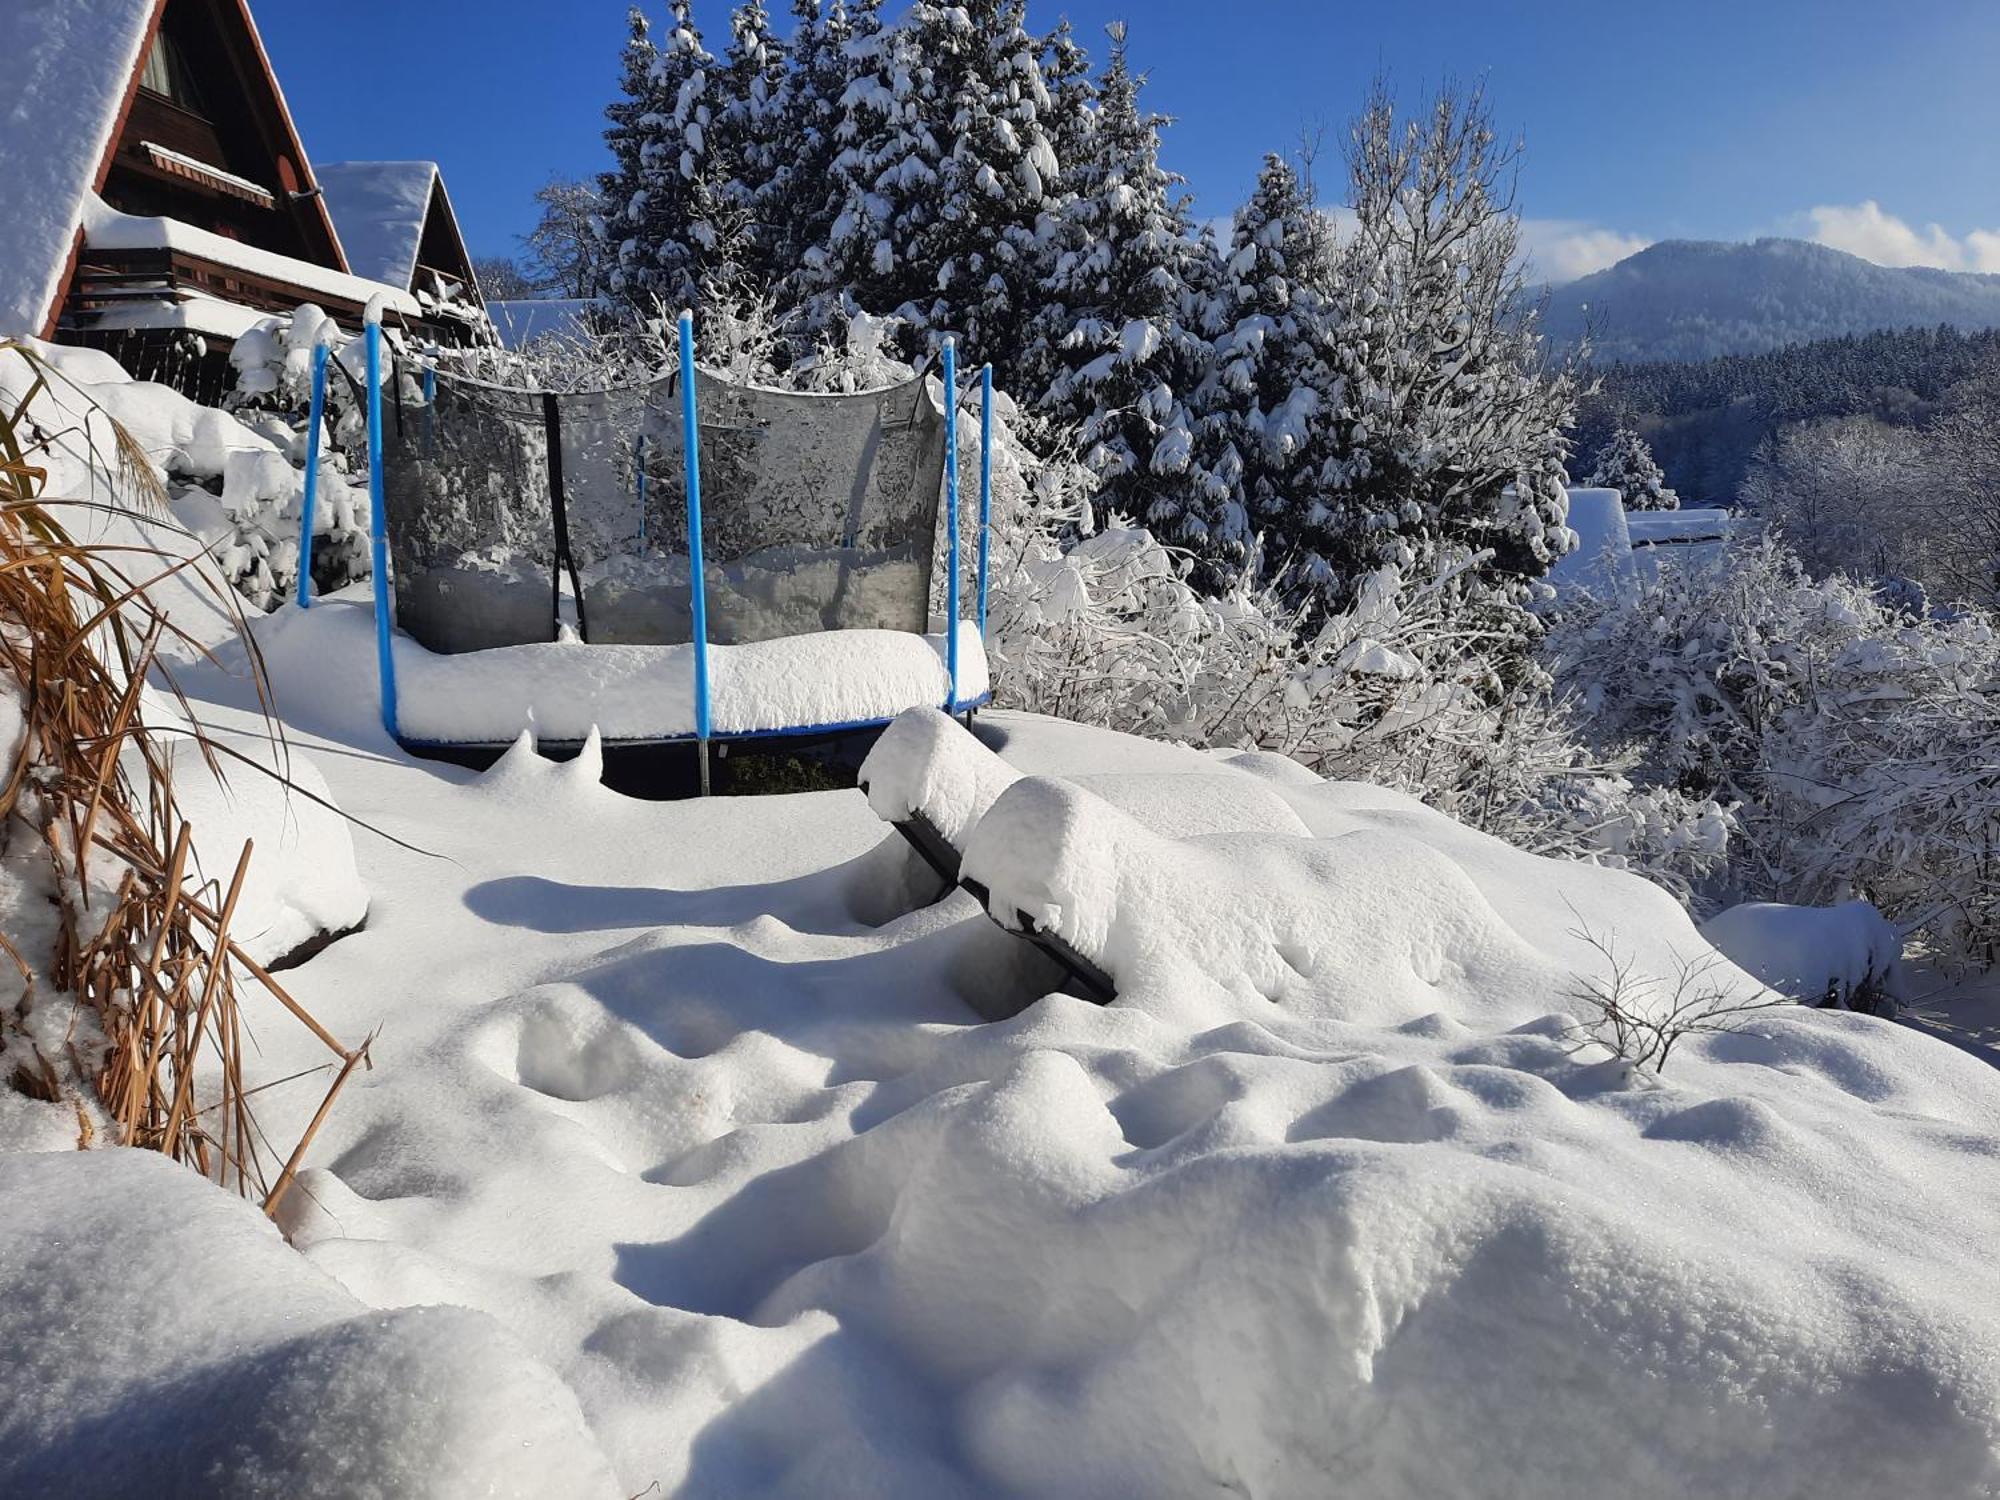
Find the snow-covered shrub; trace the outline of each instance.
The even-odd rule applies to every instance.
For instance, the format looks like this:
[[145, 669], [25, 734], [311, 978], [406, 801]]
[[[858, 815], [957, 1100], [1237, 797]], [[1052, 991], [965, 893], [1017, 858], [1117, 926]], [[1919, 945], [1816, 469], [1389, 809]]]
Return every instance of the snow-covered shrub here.
[[327, 381], [310, 567], [316, 587], [324, 593], [369, 576], [367, 484], [359, 459], [365, 448], [365, 409], [355, 394], [366, 374], [362, 339], [344, 334], [319, 308], [306, 303], [287, 315], [267, 318], [239, 338], [230, 354], [237, 382], [225, 405], [238, 421], [269, 438], [277, 451], [233, 455], [223, 474], [218, 506], [206, 507], [189, 491], [182, 497], [209, 514], [202, 530], [227, 578], [259, 609], [273, 609], [295, 592], [299, 562], [298, 533], [303, 496], [313, 350], [323, 344], [332, 352]]
[[1482, 629], [1465, 606], [1464, 576], [1477, 560], [1460, 555], [1433, 577], [1408, 584], [1390, 567], [1368, 576], [1350, 607], [1312, 622], [1270, 589], [1244, 583], [1216, 598], [1189, 585], [1189, 561], [1146, 531], [1117, 523], [1093, 533], [1085, 478], [1059, 468], [1041, 470], [997, 531], [989, 644], [1000, 700], [1011, 706], [1202, 747], [1266, 749], [1288, 755], [1327, 777], [1368, 780], [1411, 792], [1447, 814], [1532, 850], [1638, 869], [1684, 895], [1724, 857], [1732, 818], [1716, 801], [1660, 787], [1640, 788], [1584, 750], [1571, 714], [1539, 672], [1503, 672], [1507, 635]]
[[1718, 913], [1702, 924], [1701, 934], [1732, 962], [1763, 983], [1800, 1002], [1893, 1016], [1909, 995], [1901, 932], [1868, 902], [1856, 900], [1829, 907], [1803, 907], [1767, 902], [1745, 902]]
[[1636, 754], [1639, 779], [1650, 785], [1736, 802], [1742, 833], [1729, 875], [1735, 894], [1817, 906], [1863, 896], [1948, 960], [1991, 962], [2000, 941], [2000, 640], [1990, 619], [1972, 612], [1946, 617], [1912, 617], [1847, 577], [1815, 581], [1783, 545], [1769, 540], [1737, 547], [1716, 567], [1665, 571], [1658, 589], [1636, 605], [1579, 600], [1548, 639], [1558, 681], [1587, 711], [1595, 742], [1608, 753]]
[[1942, 581], [1940, 519], [1928, 502], [1934, 493], [1924, 441], [1915, 430], [1891, 426], [1870, 416], [1852, 416], [1785, 429], [1761, 445], [1743, 481], [1741, 501], [1784, 540], [1815, 577], [1842, 571], [1873, 578], [1908, 578], [1930, 585]]

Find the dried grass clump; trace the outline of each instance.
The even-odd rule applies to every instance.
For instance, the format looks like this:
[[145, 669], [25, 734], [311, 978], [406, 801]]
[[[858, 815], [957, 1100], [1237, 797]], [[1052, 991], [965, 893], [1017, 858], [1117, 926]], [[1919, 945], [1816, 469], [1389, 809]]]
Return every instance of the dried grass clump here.
[[[220, 778], [226, 749], [206, 737], [158, 656], [162, 641], [203, 649], [171, 623], [151, 591], [182, 572], [243, 621], [229, 586], [187, 559], [140, 547], [78, 543], [56, 517], [69, 502], [43, 497], [48, 471], [37, 461], [56, 440], [30, 423], [29, 410], [55, 373], [25, 345], [0, 342], [0, 357], [25, 360], [33, 374], [25, 396], [0, 414], [0, 696], [17, 698], [22, 728], [0, 791], [0, 828], [10, 840], [31, 829], [52, 859], [58, 933], [52, 954], [25, 953], [4, 933], [0, 945], [25, 980], [20, 1009], [33, 1004], [37, 969], [78, 1004], [65, 1044], [71, 1077], [93, 1085], [115, 1143], [160, 1151], [274, 1210], [343, 1084], [368, 1058], [368, 1045], [346, 1048], [229, 938], [231, 924], [253, 853], [247, 841], [227, 882], [189, 883], [193, 829], [176, 804], [170, 748], [139, 710], [149, 676], [179, 700], [208, 772]], [[243, 1072], [251, 1015], [285, 1012], [325, 1045], [332, 1077], [310, 1124], [286, 1153], [260, 1130]], [[114, 476], [115, 507], [164, 516], [164, 496], [148, 458], [115, 422], [94, 411], [77, 427], [93, 458]], [[37, 1050], [12, 1070], [14, 1085], [41, 1098], [61, 1097], [64, 1070]], [[78, 1101], [81, 1146], [90, 1144], [90, 1118]], [[282, 733], [271, 718], [268, 727], [282, 755]], [[263, 694], [262, 670], [253, 646], [250, 655]]]

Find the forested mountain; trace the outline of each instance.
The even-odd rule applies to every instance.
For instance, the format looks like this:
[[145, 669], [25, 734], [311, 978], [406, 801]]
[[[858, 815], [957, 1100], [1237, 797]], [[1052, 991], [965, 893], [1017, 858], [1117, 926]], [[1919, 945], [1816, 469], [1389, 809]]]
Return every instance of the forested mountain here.
[[1696, 363], [1671, 361], [1600, 366], [1601, 389], [1581, 404], [1572, 472], [1579, 472], [1621, 423], [1643, 435], [1686, 505], [1732, 503], [1758, 444], [1786, 425], [1863, 414], [1897, 427], [1922, 425], [1956, 386], [2000, 370], [2000, 329], [1963, 333], [1946, 325], [1838, 337], [1757, 354], [1728, 356]]
[[1600, 362], [1691, 361], [1777, 349], [1787, 345], [1885, 329], [1949, 325], [1964, 331], [2000, 327], [2000, 276], [1880, 266], [1849, 254], [1805, 241], [1768, 238], [1749, 243], [1666, 240], [1601, 271], [1549, 291], [1545, 329], [1555, 341], [1572, 342], [1589, 332]]

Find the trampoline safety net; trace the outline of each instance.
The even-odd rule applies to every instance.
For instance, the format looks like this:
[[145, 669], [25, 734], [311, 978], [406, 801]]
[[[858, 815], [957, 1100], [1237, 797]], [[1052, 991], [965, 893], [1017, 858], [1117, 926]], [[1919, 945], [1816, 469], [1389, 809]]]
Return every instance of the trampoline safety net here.
[[[559, 394], [510, 390], [440, 371], [428, 405], [403, 380], [384, 435], [384, 510], [392, 556], [397, 624], [432, 651], [453, 653], [554, 639], [565, 622], [593, 643], [676, 644], [692, 639], [691, 586], [678, 374], [625, 390]], [[722, 645], [855, 627], [925, 631], [944, 456], [944, 418], [920, 377], [896, 388], [853, 395], [809, 395], [739, 386], [696, 372], [708, 639]]]

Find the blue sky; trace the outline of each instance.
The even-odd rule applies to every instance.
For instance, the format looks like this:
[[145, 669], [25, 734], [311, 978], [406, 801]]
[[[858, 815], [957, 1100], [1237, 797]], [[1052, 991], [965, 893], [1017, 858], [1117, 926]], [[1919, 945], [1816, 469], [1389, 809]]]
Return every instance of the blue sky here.
[[[1044, 29], [1065, 13], [1096, 56], [1106, 20], [1129, 18], [1135, 62], [1150, 74], [1152, 105], [1178, 117], [1167, 138], [1167, 162], [1188, 177], [1201, 216], [1226, 215], [1246, 192], [1264, 150], [1288, 147], [1317, 122], [1333, 142], [1378, 68], [1410, 96], [1448, 76], [1484, 82], [1503, 130], [1526, 137], [1520, 199], [1541, 270], [1557, 277], [1596, 268], [1654, 238], [1801, 234], [1886, 262], [2000, 271], [2000, 0], [1373, 0], [1065, 0], [1029, 0], [1031, 25]], [[615, 86], [625, 0], [364, 0], [260, 0], [257, 18], [314, 158], [438, 158], [475, 253], [508, 253], [533, 219], [529, 193], [552, 173], [589, 174], [603, 162], [601, 110]], [[697, 0], [696, 17], [715, 50], [726, 35], [726, 0]], [[368, 52], [355, 46], [368, 36], [393, 42]]]

